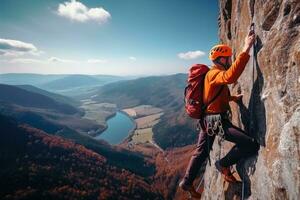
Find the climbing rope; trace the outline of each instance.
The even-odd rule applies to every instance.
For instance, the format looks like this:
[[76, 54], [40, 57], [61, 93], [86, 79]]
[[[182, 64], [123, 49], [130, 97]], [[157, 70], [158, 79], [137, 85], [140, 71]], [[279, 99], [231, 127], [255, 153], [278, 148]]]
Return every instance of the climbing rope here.
[[[254, 99], [252, 96], [252, 99], [249, 111], [250, 111], [250, 123], [249, 132], [252, 133], [254, 127], [253, 115], [254, 103]], [[252, 49], [253, 47], [252, 64], [252, 87], [254, 86], [255, 72], [255, 44], [254, 42]], [[242, 191], [241, 200], [244, 200], [245, 198], [245, 175], [246, 173], [245, 166], [242, 166]], [[255, 31], [255, 29], [253, 21], [253, 15], [252, 18], [252, 22], [250, 27], [250, 31], [256, 32]]]
[[245, 179], [244, 181], [245, 177], [245, 168], [243, 167], [242, 171], [243, 175], [242, 180], [242, 192], [241, 199], [244, 200], [244, 195], [245, 191], [244, 193], [245, 189]]
[[[252, 88], [254, 84], [255, 74], [255, 42], [253, 45], [252, 65]], [[254, 103], [254, 99], [253, 97], [251, 102], [250, 109], [250, 127], [249, 131], [252, 132], [253, 130], [253, 124], [254, 126], [253, 117], [253, 113]], [[253, 30], [254, 32], [254, 23], [251, 23], [250, 30], [251, 31]], [[252, 89], [253, 91], [253, 88]]]
[[197, 192], [201, 186], [202, 182], [203, 184], [204, 178], [204, 174], [203, 174], [201, 179], [196, 189]]

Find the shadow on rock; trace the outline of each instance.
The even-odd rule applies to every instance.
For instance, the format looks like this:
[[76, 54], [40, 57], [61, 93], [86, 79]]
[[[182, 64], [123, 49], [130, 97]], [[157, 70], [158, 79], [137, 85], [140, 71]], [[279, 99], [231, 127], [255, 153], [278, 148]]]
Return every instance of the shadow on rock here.
[[[239, 103], [239, 107], [241, 115], [241, 119], [246, 131], [248, 135], [256, 139], [261, 146], [265, 146], [266, 124], [266, 120], [265, 107], [260, 95], [261, 94], [264, 82], [264, 78], [257, 60], [257, 56], [262, 47], [262, 43], [259, 37], [257, 37], [254, 54], [254, 59], [252, 64], [253, 65], [253, 75], [252, 73], [253, 80], [253, 84], [251, 92], [250, 99], [248, 107], [247, 107], [241, 102]], [[252, 175], [256, 169], [256, 165], [258, 154], [242, 160], [237, 164], [237, 171], [243, 181], [244, 179], [244, 185], [242, 189], [241, 187], [242, 195], [246, 198], [251, 195], [251, 183], [249, 175]], [[256, 80], [255, 77], [255, 70], [256, 72]]]
[[[255, 66], [253, 69], [253, 84], [251, 92], [250, 99], [248, 107], [246, 107], [241, 101], [239, 104], [242, 122], [248, 135], [256, 139], [261, 146], [265, 146], [266, 123], [266, 118], [264, 102], [261, 99], [261, 94], [264, 83], [264, 78], [259, 65], [257, 61], [257, 55], [262, 47], [261, 39], [257, 36], [257, 41], [255, 46], [254, 59], [254, 63], [251, 64]], [[256, 72], [256, 80], [255, 77], [255, 70]]]

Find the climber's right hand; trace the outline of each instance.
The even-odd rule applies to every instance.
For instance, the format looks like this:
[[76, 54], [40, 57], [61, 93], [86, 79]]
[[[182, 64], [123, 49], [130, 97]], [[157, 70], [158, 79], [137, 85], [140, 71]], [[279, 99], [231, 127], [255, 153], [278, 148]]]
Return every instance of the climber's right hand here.
[[249, 54], [249, 52], [251, 48], [255, 41], [255, 35], [254, 30], [250, 30], [247, 36], [246, 36], [244, 45], [243, 52], [245, 52]]

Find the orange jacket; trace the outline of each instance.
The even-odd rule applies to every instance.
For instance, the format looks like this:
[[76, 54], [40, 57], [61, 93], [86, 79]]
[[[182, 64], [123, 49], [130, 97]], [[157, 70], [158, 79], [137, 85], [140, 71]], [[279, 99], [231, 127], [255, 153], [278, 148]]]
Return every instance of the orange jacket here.
[[243, 71], [248, 61], [250, 56], [246, 53], [242, 52], [233, 63], [228, 70], [218, 66], [213, 66], [207, 73], [205, 77], [204, 83], [204, 87], [203, 102], [206, 104], [215, 96], [220, 89], [222, 84], [224, 86], [221, 93], [207, 108], [206, 113], [220, 113], [225, 112], [230, 109], [229, 102], [232, 98], [231, 98], [229, 89], [227, 85], [236, 82], [239, 77]]

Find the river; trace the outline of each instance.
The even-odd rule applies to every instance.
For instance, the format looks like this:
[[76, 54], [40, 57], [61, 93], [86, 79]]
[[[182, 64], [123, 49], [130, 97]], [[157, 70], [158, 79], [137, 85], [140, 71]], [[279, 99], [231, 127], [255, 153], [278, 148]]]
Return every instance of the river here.
[[121, 143], [129, 134], [135, 126], [135, 123], [125, 114], [121, 112], [117, 112], [115, 116], [109, 119], [107, 122], [108, 127], [104, 132], [94, 138], [97, 139], [102, 139], [108, 142], [113, 145]]

